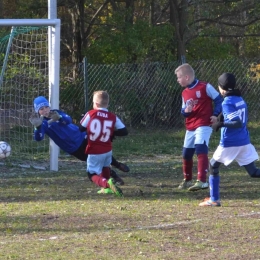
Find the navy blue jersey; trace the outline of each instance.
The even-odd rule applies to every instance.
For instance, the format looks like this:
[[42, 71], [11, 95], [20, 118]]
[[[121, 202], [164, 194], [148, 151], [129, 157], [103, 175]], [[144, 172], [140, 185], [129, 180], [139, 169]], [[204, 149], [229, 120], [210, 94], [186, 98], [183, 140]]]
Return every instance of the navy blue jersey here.
[[85, 138], [86, 134], [86, 132], [82, 132], [80, 131], [78, 126], [72, 123], [72, 120], [70, 116], [63, 112], [59, 110], [51, 110], [53, 111], [57, 111], [61, 116], [61, 118], [57, 121], [50, 124], [47, 123], [50, 118], [48, 118], [44, 117], [41, 127], [38, 129], [34, 130], [34, 140], [39, 141], [43, 140], [45, 134], [49, 136], [55, 143], [58, 146], [64, 151], [70, 154], [76, 151], [81, 145]]
[[249, 133], [247, 128], [248, 114], [247, 105], [243, 98], [239, 96], [227, 96], [222, 103], [222, 110], [224, 118], [224, 122], [226, 122], [235, 121], [240, 119], [242, 123], [242, 127], [240, 128], [236, 128], [222, 127], [221, 129], [221, 133], [220, 146], [226, 147], [230, 147], [241, 146], [246, 145], [250, 143], [250, 138]]

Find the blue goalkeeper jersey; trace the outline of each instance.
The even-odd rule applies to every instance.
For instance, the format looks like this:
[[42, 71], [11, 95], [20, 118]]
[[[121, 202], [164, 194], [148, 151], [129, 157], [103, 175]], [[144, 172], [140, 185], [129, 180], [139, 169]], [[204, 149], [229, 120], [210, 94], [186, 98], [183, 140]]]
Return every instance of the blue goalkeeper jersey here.
[[242, 122], [242, 127], [240, 128], [236, 128], [222, 127], [221, 129], [221, 133], [220, 146], [227, 147], [233, 147], [246, 145], [250, 143], [250, 138], [249, 133], [247, 128], [248, 114], [247, 105], [243, 98], [240, 96], [227, 96], [222, 103], [222, 110], [224, 118], [224, 122], [236, 121], [236, 120], [240, 119]]
[[51, 118], [44, 118], [42, 124], [40, 128], [34, 130], [34, 140], [39, 141], [43, 140], [46, 133], [55, 143], [58, 146], [64, 151], [70, 154], [76, 151], [80, 146], [84, 140], [86, 136], [86, 132], [82, 132], [80, 131], [78, 126], [72, 123], [72, 120], [70, 116], [63, 112], [59, 110], [54, 110], [57, 111], [61, 116], [61, 118], [57, 121], [50, 124], [48, 124], [48, 120]]

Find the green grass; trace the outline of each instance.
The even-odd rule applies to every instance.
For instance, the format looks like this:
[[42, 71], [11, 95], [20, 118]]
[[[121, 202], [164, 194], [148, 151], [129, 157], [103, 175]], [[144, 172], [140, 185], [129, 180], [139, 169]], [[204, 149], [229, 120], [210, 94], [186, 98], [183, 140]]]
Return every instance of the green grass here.
[[[125, 259], [228, 259], [259, 259], [260, 230], [260, 180], [250, 178], [244, 170], [234, 163], [227, 167], [221, 166], [221, 193], [222, 207], [214, 208], [198, 208], [199, 202], [208, 195], [208, 191], [188, 192], [176, 189], [183, 178], [182, 173], [181, 154], [184, 132], [172, 132], [162, 133], [131, 135], [125, 138], [117, 138], [114, 142], [114, 155], [122, 161], [127, 163], [132, 170], [128, 173], [118, 172], [126, 184], [121, 187], [124, 193], [124, 198], [118, 198], [110, 194], [104, 195], [97, 194], [98, 188], [88, 180], [85, 170], [85, 163], [66, 158], [60, 161], [60, 172], [53, 172], [4, 166], [0, 166], [0, 259], [37, 259], [41, 260], [80, 259]], [[257, 127], [251, 130], [252, 143], [258, 148], [260, 144]], [[218, 133], [211, 137], [210, 156], [218, 144]], [[194, 169], [194, 180], [196, 177], [196, 159]]]

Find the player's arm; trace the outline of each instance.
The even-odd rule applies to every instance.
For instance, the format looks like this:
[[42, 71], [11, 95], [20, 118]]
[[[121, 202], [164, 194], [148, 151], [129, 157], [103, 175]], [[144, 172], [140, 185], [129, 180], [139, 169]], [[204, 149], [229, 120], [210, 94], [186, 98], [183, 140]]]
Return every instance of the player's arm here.
[[61, 111], [58, 111], [60, 116], [59, 123], [64, 124], [62, 125], [67, 125], [72, 123], [72, 118], [67, 114]]
[[62, 125], [67, 125], [72, 123], [72, 118], [67, 114], [59, 110], [51, 110], [50, 113], [50, 118], [51, 118], [48, 122], [50, 125], [53, 122], [57, 122]]
[[80, 121], [80, 123], [79, 128], [81, 132], [83, 132], [87, 131], [87, 126], [90, 119], [90, 116], [87, 112], [82, 118]]
[[44, 139], [44, 135], [43, 131], [41, 131], [37, 129], [38, 130], [34, 130], [34, 135], [33, 136], [35, 141], [40, 141]]
[[212, 85], [208, 83], [206, 87], [206, 91], [208, 96], [213, 100], [214, 104], [214, 108], [213, 115], [217, 117], [222, 111], [222, 106], [223, 98], [220, 94]]
[[225, 119], [224, 117], [224, 121], [219, 121], [213, 124], [212, 123], [212, 127], [214, 131], [218, 131], [221, 127], [233, 128], [233, 129], [237, 128], [241, 128], [243, 125], [243, 123], [241, 119], [238, 111], [236, 109], [235, 111], [231, 109], [230, 111], [230, 107], [226, 106], [226, 107], [224, 106], [223, 110], [226, 111], [227, 111], [227, 115]]
[[213, 124], [212, 125], [213, 130], [217, 132], [220, 129], [218, 128], [224, 127], [236, 129], [234, 128], [241, 128], [243, 125], [242, 121], [239, 119], [235, 120], [222, 122], [217, 122]]
[[223, 99], [221, 95], [219, 93], [218, 95], [214, 100], [213, 98], [214, 105], [214, 109], [213, 114], [214, 116], [218, 116], [222, 111], [222, 105]]
[[227, 111], [227, 115], [225, 119], [224, 117], [223, 127], [234, 128], [241, 128], [243, 125], [242, 118], [241, 120], [239, 112], [236, 108], [232, 108], [235, 106], [224, 105], [224, 111]]
[[241, 120], [239, 119], [237, 119], [237, 120], [225, 122], [223, 122], [223, 127], [234, 128], [241, 128], [243, 124]]
[[215, 124], [220, 124], [220, 120], [219, 122], [218, 117], [222, 112], [222, 106], [223, 98], [217, 90], [209, 83], [207, 83], [206, 88], [207, 95], [212, 99], [214, 103], [214, 107], [213, 114], [210, 118], [212, 125], [211, 125], [213, 129], [217, 131], [217, 130], [213, 127], [217, 125]]
[[128, 131], [126, 127], [123, 128], [119, 129], [118, 129], [114, 131], [114, 135], [117, 136], [124, 136], [128, 135]]
[[223, 99], [221, 95], [219, 94], [214, 100], [213, 98], [214, 106], [213, 114], [210, 118], [211, 123], [215, 123], [219, 121], [218, 118], [222, 113], [221, 110], [222, 112], [222, 105]]
[[[81, 122], [78, 126], [81, 133], [82, 132], [86, 132], [87, 130], [87, 128], [81, 125]], [[81, 114], [81, 116], [80, 123], [81, 121], [81, 119], [82, 121], [84, 117], [85, 115], [85, 114]]]
[[36, 127], [35, 126], [33, 137], [35, 141], [40, 141], [44, 139], [45, 133], [45, 128], [47, 124], [46, 120], [43, 120], [42, 124], [40, 126]]
[[32, 115], [29, 119], [30, 123], [33, 125], [34, 129], [33, 136], [34, 140], [39, 141], [43, 140], [44, 136], [44, 129], [43, 125], [48, 123], [47, 122], [43, 115], [39, 117], [38, 113], [37, 115]]
[[116, 116], [116, 120], [115, 127], [116, 129], [113, 134], [115, 136], [124, 136], [128, 135], [128, 131], [126, 127], [122, 121], [117, 117]]
[[83, 125], [79, 125], [79, 128], [80, 132], [86, 132], [87, 130], [87, 128], [82, 126]]
[[[182, 99], [182, 103], [181, 114], [185, 117], [189, 117], [191, 115], [192, 111], [189, 112], [188, 111], [190, 110], [189, 105], [192, 105], [190, 104], [186, 104], [183, 98]], [[192, 110], [192, 106], [191, 109]]]

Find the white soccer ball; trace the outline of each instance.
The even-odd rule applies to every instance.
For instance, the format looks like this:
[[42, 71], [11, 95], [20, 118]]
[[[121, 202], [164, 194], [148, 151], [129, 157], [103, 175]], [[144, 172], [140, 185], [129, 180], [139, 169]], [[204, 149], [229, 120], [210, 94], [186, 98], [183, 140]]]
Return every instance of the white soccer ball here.
[[11, 147], [8, 143], [4, 141], [0, 141], [0, 159], [3, 159], [8, 157], [11, 153]]

